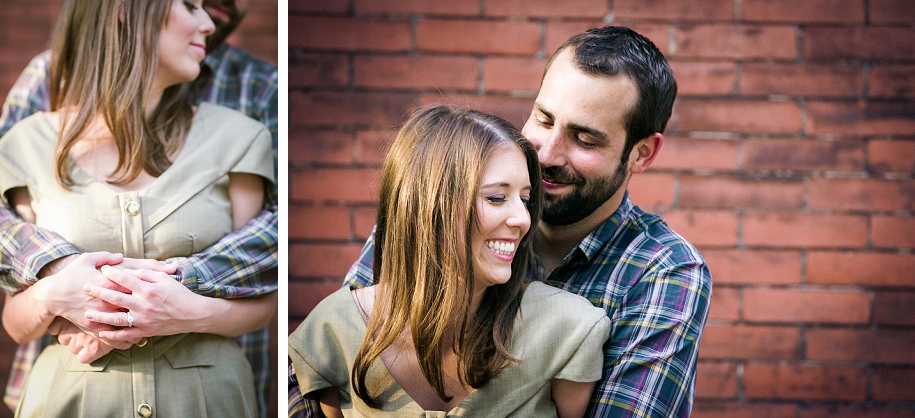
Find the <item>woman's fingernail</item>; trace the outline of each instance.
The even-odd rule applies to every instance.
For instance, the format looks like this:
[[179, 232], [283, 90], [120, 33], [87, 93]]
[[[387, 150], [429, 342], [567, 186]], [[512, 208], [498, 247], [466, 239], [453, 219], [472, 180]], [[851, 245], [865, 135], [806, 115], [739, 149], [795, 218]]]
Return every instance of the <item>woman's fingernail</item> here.
[[87, 284], [84, 285], [84, 290], [86, 293], [90, 293], [91, 291], [91, 285], [87, 283]]
[[89, 311], [88, 310], [85, 314], [86, 319], [91, 320], [93, 320], [94, 315]]

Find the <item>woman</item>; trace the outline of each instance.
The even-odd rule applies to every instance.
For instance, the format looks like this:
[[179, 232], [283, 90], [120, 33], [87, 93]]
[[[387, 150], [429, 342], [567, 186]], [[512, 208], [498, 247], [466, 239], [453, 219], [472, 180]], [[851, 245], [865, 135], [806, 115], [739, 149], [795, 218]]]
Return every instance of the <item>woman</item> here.
[[374, 269], [375, 285], [364, 289], [340, 289], [320, 303], [290, 337], [289, 351], [303, 395], [318, 398], [327, 416], [368, 416], [391, 413], [400, 416], [583, 416], [596, 381], [602, 376], [602, 346], [609, 332], [609, 318], [585, 299], [540, 283], [524, 284], [524, 272], [531, 252], [528, 231], [539, 215], [541, 203], [540, 174], [535, 150], [508, 121], [475, 111], [434, 106], [417, 111], [400, 130], [383, 164]]
[[[127, 257], [164, 259], [199, 252], [255, 216], [263, 207], [264, 181], [273, 181], [271, 139], [265, 127], [233, 110], [206, 103], [195, 109], [186, 99], [186, 83], [197, 77], [205, 52], [205, 38], [215, 29], [199, 0], [124, 1], [120, 0], [70, 0], [65, 3], [53, 37], [50, 91], [52, 112], [39, 113], [21, 121], [0, 140], [0, 194], [26, 219], [58, 233], [82, 251], [118, 251]], [[70, 347], [52, 344], [36, 361], [17, 411], [18, 416], [250, 416], [257, 414], [251, 369], [237, 345], [227, 337], [262, 328], [275, 309], [275, 297], [244, 301], [212, 299], [195, 295], [173, 280], [148, 271], [129, 271], [111, 276], [128, 290], [156, 288], [154, 292], [133, 292], [133, 296], [168, 295], [165, 309], [180, 309], [190, 320], [166, 335], [141, 340], [127, 350], [116, 350], [87, 365], [78, 354], [85, 345], [71, 338]], [[55, 318], [31, 302], [56, 286], [51, 277], [8, 299], [3, 312], [4, 328], [19, 342], [42, 336]], [[155, 319], [134, 317], [127, 309], [122, 313], [86, 312], [99, 322], [131, 327], [135, 321]], [[86, 287], [89, 294], [116, 303], [109, 291]], [[227, 317], [212, 318], [212, 312], [229, 312]]]

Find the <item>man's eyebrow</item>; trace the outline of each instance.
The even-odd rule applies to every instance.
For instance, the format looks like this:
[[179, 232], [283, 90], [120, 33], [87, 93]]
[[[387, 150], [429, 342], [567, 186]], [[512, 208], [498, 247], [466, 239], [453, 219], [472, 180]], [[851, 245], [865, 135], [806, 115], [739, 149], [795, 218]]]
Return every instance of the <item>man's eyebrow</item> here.
[[[606, 140], [609, 136], [605, 133], [597, 129], [574, 123], [568, 123], [565, 127], [570, 130], [587, 134], [599, 140]], [[541, 113], [548, 118], [552, 120], [554, 119], [554, 115], [550, 112], [546, 110], [539, 104], [535, 103], [534, 106], [535, 110]]]

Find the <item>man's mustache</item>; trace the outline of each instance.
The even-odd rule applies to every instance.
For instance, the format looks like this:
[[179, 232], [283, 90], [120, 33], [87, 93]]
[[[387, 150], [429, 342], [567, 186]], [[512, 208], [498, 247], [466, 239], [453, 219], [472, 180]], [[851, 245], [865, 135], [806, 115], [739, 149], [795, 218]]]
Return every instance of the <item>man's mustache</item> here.
[[574, 184], [579, 185], [584, 183], [584, 178], [560, 166], [550, 166], [552, 167], [541, 166], [541, 170], [543, 179], [551, 183]]

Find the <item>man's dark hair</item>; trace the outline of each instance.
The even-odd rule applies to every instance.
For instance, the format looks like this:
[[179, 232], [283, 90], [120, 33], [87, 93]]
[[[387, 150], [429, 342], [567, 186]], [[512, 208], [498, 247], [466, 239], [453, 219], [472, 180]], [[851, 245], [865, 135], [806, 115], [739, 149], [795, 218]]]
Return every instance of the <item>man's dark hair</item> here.
[[565, 48], [573, 48], [573, 63], [576, 68], [589, 75], [610, 77], [622, 75], [631, 79], [637, 86], [639, 94], [635, 107], [624, 117], [627, 133], [626, 142], [623, 154], [623, 162], [627, 161], [629, 153], [637, 142], [655, 133], [663, 133], [671, 114], [677, 88], [674, 76], [664, 56], [650, 40], [627, 27], [607, 26], [602, 28], [595, 28], [574, 36], [565, 42], [552, 57], [549, 64]]

